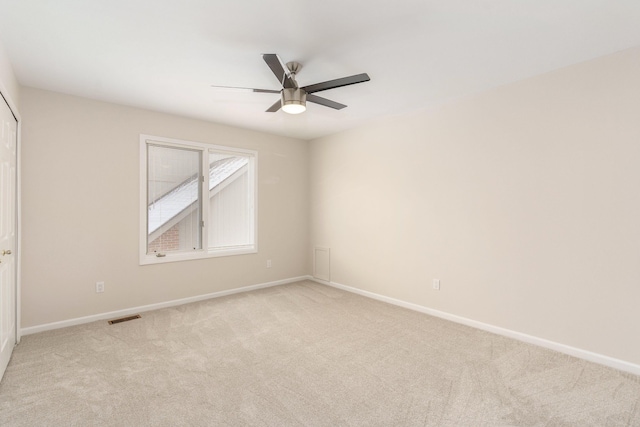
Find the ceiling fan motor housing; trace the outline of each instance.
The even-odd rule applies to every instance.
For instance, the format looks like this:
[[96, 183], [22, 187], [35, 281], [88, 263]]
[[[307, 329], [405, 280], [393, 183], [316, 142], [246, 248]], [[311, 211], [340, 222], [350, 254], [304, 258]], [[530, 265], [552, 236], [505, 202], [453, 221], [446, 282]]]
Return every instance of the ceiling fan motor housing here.
[[303, 112], [306, 110], [306, 98], [307, 94], [303, 89], [299, 88], [284, 88], [281, 93], [281, 97], [282, 109], [286, 112], [291, 114], [295, 114]]

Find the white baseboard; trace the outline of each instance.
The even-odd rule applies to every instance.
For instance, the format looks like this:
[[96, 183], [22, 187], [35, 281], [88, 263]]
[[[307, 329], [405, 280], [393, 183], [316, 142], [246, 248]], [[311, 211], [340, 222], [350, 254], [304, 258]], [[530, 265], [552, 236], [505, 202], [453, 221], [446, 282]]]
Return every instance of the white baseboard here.
[[309, 278], [315, 282], [388, 303], [472, 327], [549, 349], [585, 360], [637, 375], [640, 375], [640, 365], [563, 344], [511, 330], [477, 321], [415, 304], [377, 294], [367, 291], [333, 282], [329, 282], [314, 278]]
[[21, 335], [27, 335], [45, 331], [88, 323], [96, 321], [121, 317], [138, 313], [180, 305], [244, 292], [286, 284], [309, 279], [312, 277], [308, 276], [301, 276], [292, 278], [286, 279], [217, 292], [180, 299], [130, 308], [77, 318], [34, 326], [21, 329]]

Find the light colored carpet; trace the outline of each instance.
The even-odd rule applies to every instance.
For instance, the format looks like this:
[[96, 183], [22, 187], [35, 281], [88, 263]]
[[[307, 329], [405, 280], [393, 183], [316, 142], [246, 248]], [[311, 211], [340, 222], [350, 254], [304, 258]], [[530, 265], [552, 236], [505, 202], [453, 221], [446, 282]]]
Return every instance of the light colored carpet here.
[[640, 426], [640, 378], [578, 359], [311, 282], [301, 282], [145, 313], [141, 319], [110, 326], [104, 321], [26, 336], [16, 350], [0, 386], [0, 426], [13, 426], [445, 426]]

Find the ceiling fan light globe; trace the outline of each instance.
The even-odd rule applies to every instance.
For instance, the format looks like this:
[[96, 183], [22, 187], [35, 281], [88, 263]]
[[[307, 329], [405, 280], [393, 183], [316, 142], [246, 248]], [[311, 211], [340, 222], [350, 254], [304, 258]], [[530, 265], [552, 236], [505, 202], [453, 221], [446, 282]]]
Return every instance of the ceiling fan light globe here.
[[287, 113], [290, 114], [299, 114], [305, 111], [306, 110], [306, 106], [301, 103], [297, 103], [292, 102], [285, 104], [282, 106], [282, 110]]

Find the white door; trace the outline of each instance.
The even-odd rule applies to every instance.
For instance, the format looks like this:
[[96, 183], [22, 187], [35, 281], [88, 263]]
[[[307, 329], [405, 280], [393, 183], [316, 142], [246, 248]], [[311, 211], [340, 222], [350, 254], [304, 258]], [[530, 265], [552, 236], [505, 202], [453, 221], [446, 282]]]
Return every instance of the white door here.
[[16, 341], [16, 227], [16, 160], [17, 138], [17, 122], [3, 97], [0, 94], [0, 123], [3, 127], [0, 131], [0, 380], [4, 374]]

